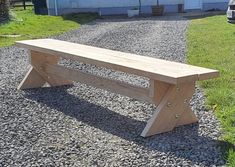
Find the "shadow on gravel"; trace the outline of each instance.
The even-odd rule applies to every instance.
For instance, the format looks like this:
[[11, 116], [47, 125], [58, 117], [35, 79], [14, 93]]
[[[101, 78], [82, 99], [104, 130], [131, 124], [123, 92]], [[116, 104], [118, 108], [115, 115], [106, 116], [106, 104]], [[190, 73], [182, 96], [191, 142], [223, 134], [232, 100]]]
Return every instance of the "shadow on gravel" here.
[[135, 17], [131, 18], [124, 16], [105, 16], [96, 20], [98, 22], [123, 22], [140, 21], [172, 21], [187, 20], [187, 19], [181, 16], [165, 16], [155, 17], [151, 16], [141, 17]]
[[[59, 88], [51, 88], [33, 89], [25, 91], [25, 96], [30, 99], [46, 105], [51, 108], [63, 113], [64, 114], [77, 119], [77, 121], [80, 121], [87, 125], [97, 128], [108, 133], [119, 137], [126, 140], [133, 142], [141, 147], [150, 151], [158, 151], [166, 153], [169, 157], [171, 155], [186, 159], [194, 163], [198, 164], [202, 164], [208, 166], [214, 165], [216, 166], [224, 164], [220, 159], [217, 148], [220, 141], [214, 140], [212, 138], [198, 135], [198, 124], [189, 125], [180, 127], [171, 132], [150, 137], [146, 138], [141, 137], [140, 134], [146, 124], [146, 122], [136, 120], [130, 117], [124, 116], [108, 109], [91, 103], [80, 98], [76, 96], [72, 95], [67, 92], [68, 87], [61, 87]], [[113, 146], [117, 148], [117, 145]], [[214, 155], [218, 155], [217, 157]]]
[[125, 15], [104, 16], [98, 18], [97, 21], [98, 22], [123, 22], [140, 21], [175, 21], [186, 20], [190, 20], [202, 18], [211, 17], [219, 15], [223, 15], [227, 14], [223, 11], [213, 11], [209, 12], [210, 11], [206, 12], [196, 13], [193, 12], [183, 13], [171, 15], [159, 16], [145, 15], [147, 16], [134, 17], [130, 18]]
[[89, 23], [88, 24], [94, 20], [98, 18], [99, 18], [98, 14], [94, 13], [72, 13], [70, 14], [62, 15], [62, 17], [64, 20], [68, 20], [73, 21], [80, 24], [85, 24]]

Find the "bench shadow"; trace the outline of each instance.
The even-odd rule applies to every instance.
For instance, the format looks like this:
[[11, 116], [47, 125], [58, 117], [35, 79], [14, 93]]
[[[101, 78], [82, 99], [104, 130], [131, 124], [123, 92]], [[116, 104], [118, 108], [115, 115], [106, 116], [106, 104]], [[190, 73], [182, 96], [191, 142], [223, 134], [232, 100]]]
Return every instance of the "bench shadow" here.
[[70, 13], [72, 14], [67, 14], [60, 16], [64, 19], [62, 20], [67, 20], [75, 22], [81, 24], [81, 25], [86, 24], [92, 24], [92, 20], [93, 21], [99, 18], [98, 14], [96, 13]]
[[[66, 87], [32, 89], [24, 91], [24, 96], [30, 99], [46, 105], [51, 108], [63, 113], [64, 114], [74, 118], [90, 126], [94, 127], [111, 134], [132, 142], [146, 149], [153, 151], [158, 151], [166, 153], [168, 155], [172, 155], [192, 161], [193, 163], [206, 165], [224, 165], [224, 162], [220, 160], [222, 158], [219, 156], [217, 147], [220, 142], [211, 138], [206, 136], [202, 136], [198, 135], [199, 124], [194, 124], [177, 128], [171, 132], [166, 133], [146, 138], [141, 137], [140, 135], [142, 131], [146, 124], [146, 122], [137, 120], [133, 118], [126, 116], [120, 114], [98, 105], [93, 104], [78, 97], [70, 94], [66, 90], [70, 87], [64, 86]], [[217, 157], [213, 155], [218, 155]]]

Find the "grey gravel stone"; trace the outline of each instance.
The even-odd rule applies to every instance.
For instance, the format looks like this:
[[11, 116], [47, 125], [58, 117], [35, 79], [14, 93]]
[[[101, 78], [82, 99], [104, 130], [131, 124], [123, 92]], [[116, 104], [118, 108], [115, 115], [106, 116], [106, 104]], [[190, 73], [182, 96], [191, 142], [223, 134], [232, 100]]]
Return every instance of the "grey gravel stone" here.
[[[212, 111], [207, 111], [204, 103], [205, 99], [201, 90], [197, 89], [191, 103], [193, 110], [199, 118], [199, 124], [178, 127], [171, 132], [147, 138], [143, 138], [139, 136], [149, 118], [157, 106], [137, 101], [133, 99], [78, 83], [71, 87], [42, 88], [23, 91], [17, 91], [16, 89], [29, 67], [27, 60], [27, 50], [13, 46], [0, 49], [0, 132], [0, 166], [89, 166], [104, 166], [108, 167], [133, 166], [143, 166], [147, 167], [158, 166], [218, 166], [224, 164], [220, 151], [217, 145], [220, 134], [219, 124]], [[110, 19], [98, 20], [90, 24], [84, 25], [78, 29], [53, 38], [116, 50], [180, 62], [185, 62], [185, 55], [186, 51], [185, 38], [187, 27], [190, 21], [177, 17], [161, 17], [160, 19], [154, 18], [130, 19]], [[148, 87], [148, 79], [141, 77], [127, 74], [77, 62], [63, 60], [61, 63], [72, 68], [78, 69], [98, 75], [108, 77], [144, 87]]]

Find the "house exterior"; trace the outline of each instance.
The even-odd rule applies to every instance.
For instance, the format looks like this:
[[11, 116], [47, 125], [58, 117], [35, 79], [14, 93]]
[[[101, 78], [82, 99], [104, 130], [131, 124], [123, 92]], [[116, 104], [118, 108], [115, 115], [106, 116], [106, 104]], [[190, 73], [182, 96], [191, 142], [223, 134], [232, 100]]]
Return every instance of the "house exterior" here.
[[[139, 0], [47, 0], [48, 11], [49, 15], [59, 15], [68, 13], [87, 12], [96, 12], [102, 15], [125, 14], [126, 14], [128, 9], [130, 9], [134, 7], [138, 7]], [[204, 11], [216, 9], [222, 10], [226, 10], [228, 5], [229, 0], [159, 0], [160, 5], [164, 5], [165, 9], [165, 13], [174, 13], [178, 12], [182, 7], [184, 11], [191, 10], [202, 10]], [[141, 0], [142, 4], [142, 8], [141, 9], [142, 13], [147, 13], [145, 14], [151, 13], [151, 6], [157, 4], [157, 0]]]

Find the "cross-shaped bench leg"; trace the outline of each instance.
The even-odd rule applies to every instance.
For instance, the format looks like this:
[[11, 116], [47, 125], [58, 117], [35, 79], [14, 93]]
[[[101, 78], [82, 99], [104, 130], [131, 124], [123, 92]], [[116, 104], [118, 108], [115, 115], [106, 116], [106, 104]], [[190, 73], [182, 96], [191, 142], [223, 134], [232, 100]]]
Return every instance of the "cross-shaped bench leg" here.
[[195, 83], [190, 82], [178, 85], [171, 85], [160, 82], [154, 81], [154, 85], [153, 88], [154, 92], [152, 93], [154, 102], [158, 104], [157, 109], [153, 115], [148, 122], [146, 126], [141, 135], [141, 136], [145, 137], [161, 133], [170, 131], [174, 128], [178, 126], [193, 123], [198, 121], [198, 120], [195, 115], [191, 110], [189, 102], [192, 97], [193, 94], [195, 89]]
[[51, 86], [71, 85], [73, 83], [72, 82], [57, 76], [52, 76], [45, 72], [44, 67], [45, 64], [57, 64], [59, 61], [59, 57], [53, 55], [49, 55], [47, 54], [34, 51], [31, 51], [30, 60], [30, 62], [32, 66], [28, 72], [23, 80], [18, 87], [18, 89], [25, 89], [42, 87], [45, 83], [47, 83]]

